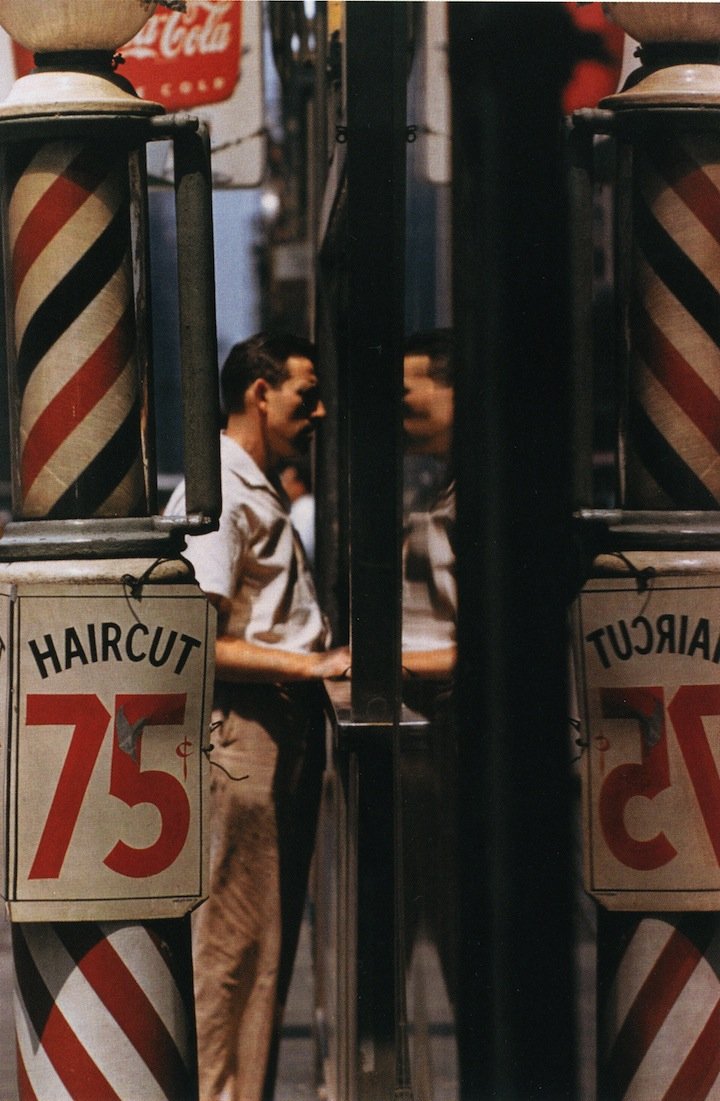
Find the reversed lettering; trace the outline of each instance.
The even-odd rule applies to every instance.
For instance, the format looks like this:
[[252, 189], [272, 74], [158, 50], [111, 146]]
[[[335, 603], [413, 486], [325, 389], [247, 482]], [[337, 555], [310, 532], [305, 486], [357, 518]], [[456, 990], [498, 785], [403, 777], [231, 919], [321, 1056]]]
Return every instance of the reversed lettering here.
[[626, 662], [635, 657], [639, 658], [663, 654], [679, 655], [720, 664], [720, 625], [714, 626], [706, 616], [693, 617], [666, 612], [658, 615], [653, 619], [645, 615], [638, 615], [630, 620], [622, 619], [594, 629], [586, 634], [585, 641], [591, 648], [603, 668], [607, 669], [616, 662]]

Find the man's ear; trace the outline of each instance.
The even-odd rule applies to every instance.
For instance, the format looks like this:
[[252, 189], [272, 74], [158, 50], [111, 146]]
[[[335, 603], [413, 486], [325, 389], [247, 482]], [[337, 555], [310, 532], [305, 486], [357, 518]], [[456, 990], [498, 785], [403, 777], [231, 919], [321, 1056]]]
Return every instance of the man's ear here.
[[259, 378], [254, 381], [250, 387], [248, 393], [257, 408], [264, 411], [267, 406], [267, 393], [269, 386], [265, 379]]

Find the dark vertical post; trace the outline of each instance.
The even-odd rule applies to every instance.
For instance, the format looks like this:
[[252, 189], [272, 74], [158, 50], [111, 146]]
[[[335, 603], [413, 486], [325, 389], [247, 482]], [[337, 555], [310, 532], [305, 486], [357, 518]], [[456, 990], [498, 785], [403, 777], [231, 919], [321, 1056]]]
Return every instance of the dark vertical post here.
[[405, 4], [347, 4], [347, 169], [350, 606], [353, 661], [351, 716], [363, 728], [357, 741], [355, 761], [356, 903], [357, 1084], [359, 1101], [376, 1101], [409, 1096], [404, 1066], [402, 936], [398, 910], [400, 895], [400, 834], [398, 785], [401, 655], [401, 423], [404, 292], [406, 98], [407, 33]]
[[179, 306], [181, 333], [180, 350], [183, 382], [184, 438], [184, 461], [187, 485], [187, 509], [190, 514], [219, 515], [221, 510], [219, 447], [217, 433], [211, 447], [196, 448], [192, 443], [196, 424], [220, 425], [217, 376], [197, 369], [197, 365], [216, 364], [218, 359], [216, 330], [212, 206], [212, 187], [209, 132], [204, 124], [196, 131], [188, 126], [177, 128], [174, 145]]
[[450, 4], [450, 55], [454, 118], [454, 295], [459, 354], [457, 388], [457, 459], [459, 626], [458, 712], [459, 721], [461, 945], [458, 1019], [462, 1099], [524, 1101], [532, 1097], [569, 1098], [574, 1092], [573, 1051], [571, 797], [565, 670], [567, 658], [565, 594], [570, 507], [569, 382], [570, 339], [567, 216], [561, 146], [561, 88], [570, 72], [569, 15], [560, 4]]
[[592, 468], [594, 383], [592, 335], [593, 285], [593, 133], [590, 127], [577, 124], [568, 134], [569, 213], [571, 249], [571, 276], [573, 353], [572, 402], [572, 453], [574, 458], [572, 499], [574, 506], [590, 507], [593, 502]]
[[353, 660], [352, 708], [355, 719], [392, 721], [398, 706], [400, 665], [400, 531], [402, 351], [404, 305], [406, 18], [403, 4], [348, 4], [347, 9], [347, 117], [349, 360], [351, 601]]

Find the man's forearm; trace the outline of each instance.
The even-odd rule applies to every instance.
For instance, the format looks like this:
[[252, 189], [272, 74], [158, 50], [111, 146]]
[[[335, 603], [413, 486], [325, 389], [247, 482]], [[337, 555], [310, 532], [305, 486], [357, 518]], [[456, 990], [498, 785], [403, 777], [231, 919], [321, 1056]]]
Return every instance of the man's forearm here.
[[456, 666], [457, 650], [455, 646], [451, 646], [435, 650], [421, 651], [404, 651], [402, 657], [402, 664], [406, 675], [415, 676], [419, 678], [434, 680], [443, 680], [452, 677]]
[[271, 683], [314, 680], [343, 675], [350, 663], [349, 653], [345, 648], [326, 652], [296, 652], [260, 646], [232, 636], [222, 635], [217, 639], [215, 649], [216, 679], [238, 683]]

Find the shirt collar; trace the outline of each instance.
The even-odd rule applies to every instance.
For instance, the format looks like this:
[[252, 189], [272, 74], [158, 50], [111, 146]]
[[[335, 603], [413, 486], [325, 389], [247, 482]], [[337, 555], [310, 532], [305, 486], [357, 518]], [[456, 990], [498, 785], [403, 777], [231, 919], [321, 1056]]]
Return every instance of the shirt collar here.
[[229, 469], [241, 478], [246, 485], [255, 488], [270, 489], [274, 495], [278, 496], [276, 489], [249, 454], [237, 441], [222, 432], [221, 437], [221, 447], [224, 461]]

